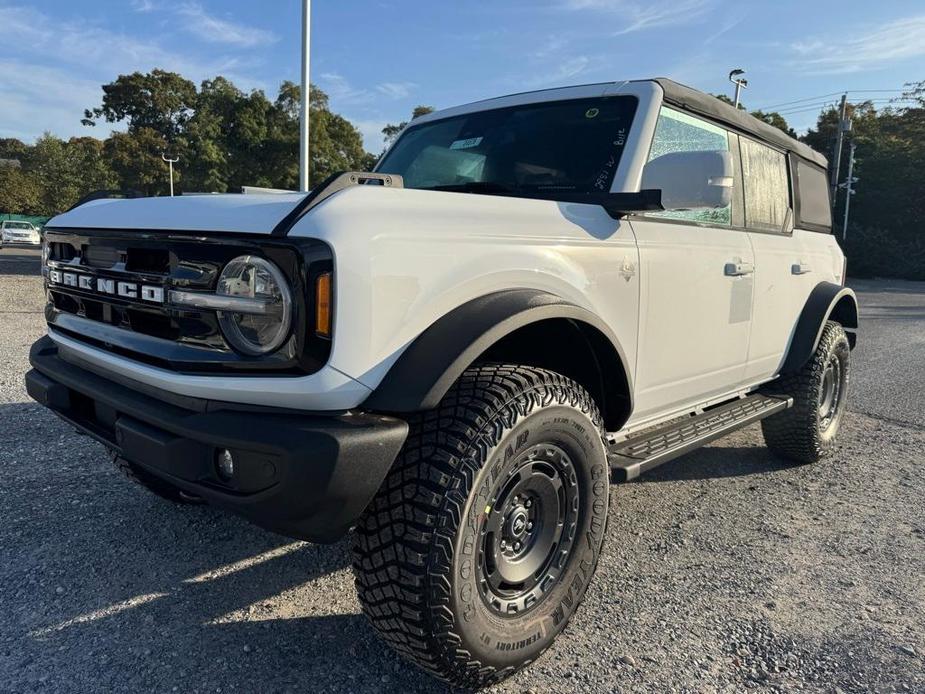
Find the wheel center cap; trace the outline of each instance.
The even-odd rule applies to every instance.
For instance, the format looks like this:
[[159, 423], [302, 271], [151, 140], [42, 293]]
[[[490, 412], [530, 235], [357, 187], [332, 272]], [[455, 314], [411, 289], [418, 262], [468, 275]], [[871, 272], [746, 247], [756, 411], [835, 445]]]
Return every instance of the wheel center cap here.
[[512, 516], [509, 525], [510, 534], [514, 537], [519, 538], [523, 536], [527, 528], [527, 514], [522, 510], [517, 510]]

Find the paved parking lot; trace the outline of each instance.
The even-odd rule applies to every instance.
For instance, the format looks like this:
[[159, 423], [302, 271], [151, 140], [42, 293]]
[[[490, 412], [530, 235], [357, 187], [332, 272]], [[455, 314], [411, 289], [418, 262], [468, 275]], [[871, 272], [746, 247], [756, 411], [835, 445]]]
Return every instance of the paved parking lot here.
[[[599, 570], [584, 605], [562, 638], [537, 664], [495, 689], [500, 692], [701, 691], [925, 692], [925, 284], [858, 281], [864, 325], [853, 361], [851, 408], [836, 456], [815, 466], [791, 468], [772, 458], [762, 446], [759, 427], [749, 428], [643, 476], [637, 483], [613, 487], [608, 537]], [[108, 464], [102, 448], [28, 401], [22, 383], [28, 347], [43, 331], [41, 284], [36, 250], [4, 248], [0, 258], [0, 692], [178, 691], [185, 692], [268, 692], [443, 691], [381, 646], [360, 614], [349, 569], [349, 542], [319, 547], [273, 536], [207, 507], [175, 507], [129, 484]]]

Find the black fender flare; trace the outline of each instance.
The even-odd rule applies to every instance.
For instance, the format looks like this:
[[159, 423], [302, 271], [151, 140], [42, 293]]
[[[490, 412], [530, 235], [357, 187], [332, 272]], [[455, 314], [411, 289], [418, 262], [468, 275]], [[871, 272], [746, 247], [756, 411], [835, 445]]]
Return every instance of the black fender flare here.
[[548, 319], [566, 319], [591, 326], [607, 337], [620, 360], [627, 383], [631, 412], [632, 404], [632, 374], [622, 346], [608, 325], [594, 313], [545, 291], [530, 289], [511, 289], [496, 292], [468, 301], [440, 318], [416, 338], [403, 352], [374, 391], [362, 405], [364, 409], [395, 413], [424, 411], [435, 408], [451, 386], [472, 363], [490, 347], [506, 336], [527, 325]]
[[793, 373], [800, 370], [808, 361], [817, 348], [827, 321], [831, 319], [836, 320], [845, 328], [852, 350], [856, 343], [856, 330], [858, 326], [858, 307], [856, 295], [852, 289], [829, 282], [820, 282], [812, 291], [803, 308], [794, 331], [788, 352], [781, 368], [781, 373]]

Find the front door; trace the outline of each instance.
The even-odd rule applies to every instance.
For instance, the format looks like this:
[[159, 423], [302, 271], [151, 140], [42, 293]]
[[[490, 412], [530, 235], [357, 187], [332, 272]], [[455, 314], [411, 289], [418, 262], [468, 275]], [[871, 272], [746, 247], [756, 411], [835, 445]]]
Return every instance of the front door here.
[[646, 220], [631, 222], [639, 245], [641, 293], [635, 419], [686, 407], [729, 392], [743, 383], [752, 313], [754, 259], [747, 235], [743, 232]]
[[[631, 224], [638, 242], [640, 265], [640, 313], [633, 423], [686, 408], [732, 391], [743, 384], [752, 316], [755, 261], [748, 234], [732, 226], [736, 198], [725, 208], [662, 212], [633, 218]], [[662, 108], [648, 160], [670, 153], [682, 151], [731, 151], [735, 141], [724, 128], [669, 108]]]

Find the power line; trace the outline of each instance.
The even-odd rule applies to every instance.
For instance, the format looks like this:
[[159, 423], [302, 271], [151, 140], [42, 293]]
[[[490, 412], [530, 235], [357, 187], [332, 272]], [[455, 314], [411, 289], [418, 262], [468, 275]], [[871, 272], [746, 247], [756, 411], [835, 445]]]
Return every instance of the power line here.
[[826, 102], [824, 103], [816, 104], [784, 111], [777, 111], [778, 114], [783, 116], [807, 112], [810, 111], [820, 111], [828, 109], [834, 109], [836, 106], [835, 102]]
[[839, 95], [843, 93], [877, 93], [904, 92], [908, 90], [902, 87], [898, 89], [873, 89], [851, 90], [846, 90], [785, 102], [761, 107], [761, 110], [774, 109], [795, 104], [798, 104], [809, 101], [816, 101], [816, 100]]
[[842, 94], [844, 92], [832, 92], [834, 93], [825, 94], [787, 102], [761, 107], [761, 110], [781, 107], [793, 104], [797, 104], [808, 101], [815, 101], [819, 99]]
[[[812, 104], [807, 104], [777, 111], [781, 116], [802, 113], [809, 111], [826, 109], [835, 107], [835, 102], [829, 101]], [[863, 103], [882, 104], [884, 105], [895, 104], [913, 103], [917, 100], [909, 98], [884, 98], [882, 99], [868, 99], [853, 105], [858, 105]]]
[[817, 107], [823, 107], [837, 102], [831, 99], [829, 100], [816, 102], [797, 105], [783, 109], [778, 110], [777, 112], [782, 113], [789, 111], [796, 110], [812, 108]]

